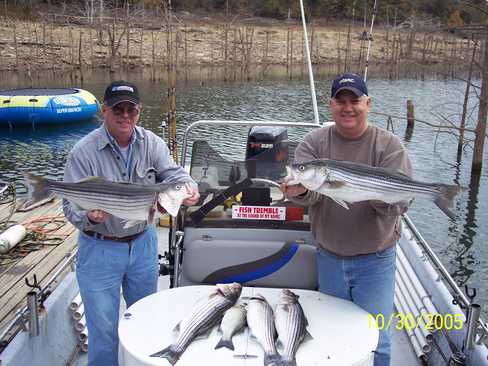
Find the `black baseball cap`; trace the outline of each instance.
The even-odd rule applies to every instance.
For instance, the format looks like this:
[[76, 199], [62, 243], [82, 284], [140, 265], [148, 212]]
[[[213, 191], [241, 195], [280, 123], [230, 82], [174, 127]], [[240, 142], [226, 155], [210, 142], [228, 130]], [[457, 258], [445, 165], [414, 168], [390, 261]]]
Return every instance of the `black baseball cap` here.
[[106, 89], [104, 96], [104, 103], [110, 107], [122, 102], [129, 102], [135, 104], [140, 104], [140, 99], [137, 87], [133, 84], [123, 80], [112, 82]]
[[331, 98], [335, 98], [340, 91], [347, 90], [353, 92], [356, 96], [360, 97], [364, 95], [368, 96], [368, 90], [365, 82], [359, 75], [351, 73], [345, 73], [336, 77], [332, 84], [331, 91]]

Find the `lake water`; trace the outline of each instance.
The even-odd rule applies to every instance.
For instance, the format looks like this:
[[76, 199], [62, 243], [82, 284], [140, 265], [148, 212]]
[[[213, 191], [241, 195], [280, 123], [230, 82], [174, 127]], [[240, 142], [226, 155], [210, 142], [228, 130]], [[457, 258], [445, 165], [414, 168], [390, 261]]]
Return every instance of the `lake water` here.
[[[416, 179], [428, 181], [436, 181], [450, 184], [457, 183], [467, 188], [456, 198], [454, 210], [456, 218], [452, 221], [430, 202], [420, 200], [413, 203], [409, 211], [409, 215], [458, 283], [462, 285], [466, 284], [477, 289], [477, 301], [483, 304], [483, 318], [488, 319], [488, 230], [483, 223], [488, 221], [488, 171], [485, 165], [478, 185], [471, 181], [470, 174], [472, 148], [466, 148], [461, 164], [456, 163], [457, 140], [453, 135], [438, 132], [423, 124], [417, 123], [411, 136], [405, 133], [406, 120], [393, 119], [395, 132], [404, 142], [412, 158]], [[265, 80], [227, 83], [203, 77], [177, 86], [178, 133], [179, 142], [186, 126], [193, 121], [205, 119], [254, 120], [314, 121], [309, 88], [306, 80], [289, 80], [281, 78], [272, 78]], [[79, 126], [50, 128], [35, 131], [29, 130], [10, 132], [6, 130], [0, 131], [0, 181], [20, 181], [20, 170], [26, 170], [56, 178], [61, 178], [66, 155], [77, 141], [98, 125], [94, 121]], [[416, 118], [436, 124], [443, 118], [459, 121], [465, 86], [461, 81], [430, 78], [425, 80], [405, 79], [393, 81], [373, 78], [369, 80], [370, 95], [373, 99], [373, 112], [385, 113], [402, 116], [406, 115], [406, 99], [412, 99], [416, 108]], [[140, 124], [160, 135], [164, 133], [162, 125], [166, 87], [165, 82], [153, 82], [141, 73], [133, 73], [124, 77], [138, 84], [144, 105]], [[110, 75], [104, 71], [85, 76], [83, 85], [62, 75], [44, 75], [36, 79], [33, 86], [40, 87], [82, 87], [92, 92], [101, 100], [105, 87], [110, 81]], [[199, 138], [206, 137], [219, 141], [220, 151], [233, 155], [237, 152], [228, 148], [238, 143], [244, 149], [246, 133], [244, 129], [231, 132], [223, 128], [205, 129], [199, 132]], [[326, 103], [329, 91], [330, 80], [324, 77], [316, 80], [320, 116], [322, 122], [330, 118]], [[20, 75], [10, 74], [0, 74], [0, 89], [30, 87], [30, 81], [24, 80]], [[386, 117], [371, 113], [370, 122], [386, 128]], [[300, 140], [300, 134], [291, 132], [290, 140]], [[470, 114], [476, 119], [475, 99]], [[486, 148], [484, 163], [488, 164]], [[24, 188], [19, 185], [18, 189], [21, 195]], [[467, 138], [474, 137], [468, 133]]]

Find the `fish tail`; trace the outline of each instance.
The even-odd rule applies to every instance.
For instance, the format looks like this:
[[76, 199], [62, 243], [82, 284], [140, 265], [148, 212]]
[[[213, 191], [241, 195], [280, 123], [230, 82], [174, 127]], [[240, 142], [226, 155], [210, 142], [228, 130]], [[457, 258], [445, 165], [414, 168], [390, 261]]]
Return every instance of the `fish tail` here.
[[277, 366], [297, 366], [296, 359], [294, 358], [291, 360], [285, 360], [281, 359], [276, 365]]
[[264, 357], [264, 366], [281, 366], [283, 361], [283, 360], [279, 354], [265, 354]]
[[28, 172], [23, 172], [22, 174], [28, 190], [29, 197], [28, 201], [25, 205], [31, 205], [48, 198], [52, 196], [52, 191], [51, 193], [48, 187], [48, 182], [45, 178], [32, 174]]
[[453, 198], [460, 192], [462, 188], [460, 186], [456, 185], [437, 184], [436, 186], [438, 193], [434, 199], [434, 203], [451, 219], [455, 219], [455, 215], [449, 208], [452, 204]]
[[173, 350], [170, 345], [168, 347], [160, 351], [150, 355], [150, 357], [156, 357], [165, 358], [169, 361], [171, 365], [174, 365], [179, 359], [181, 355], [181, 353]]
[[215, 349], [223, 348], [224, 347], [234, 351], [234, 345], [232, 341], [232, 339], [224, 339], [224, 337], [222, 337], [215, 347]]

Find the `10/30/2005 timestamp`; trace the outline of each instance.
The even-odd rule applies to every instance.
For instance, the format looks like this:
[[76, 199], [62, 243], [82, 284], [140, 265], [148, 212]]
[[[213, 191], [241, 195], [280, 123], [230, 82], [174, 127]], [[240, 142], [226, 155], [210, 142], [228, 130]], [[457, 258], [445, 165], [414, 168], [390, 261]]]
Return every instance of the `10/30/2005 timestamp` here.
[[453, 329], [458, 330], [462, 329], [463, 325], [464, 317], [462, 314], [437, 314], [426, 313], [416, 316], [412, 313], [406, 313], [394, 312], [388, 318], [381, 314], [374, 315], [368, 314], [368, 327], [380, 330], [388, 330], [391, 326], [398, 330], [412, 330], [422, 326], [428, 331], [445, 330], [449, 330]]

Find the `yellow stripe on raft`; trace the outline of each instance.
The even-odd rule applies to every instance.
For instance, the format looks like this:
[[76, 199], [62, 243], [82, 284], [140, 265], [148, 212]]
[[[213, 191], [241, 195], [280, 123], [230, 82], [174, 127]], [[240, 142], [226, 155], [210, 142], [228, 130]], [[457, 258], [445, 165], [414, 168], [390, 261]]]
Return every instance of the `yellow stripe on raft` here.
[[[25, 107], [35, 107], [44, 108], [49, 104], [50, 99], [58, 97], [67, 96], [75, 96], [85, 101], [88, 105], [97, 104], [97, 100], [95, 96], [91, 93], [85, 90], [80, 89], [78, 93], [74, 93], [58, 95], [43, 96], [45, 95], [33, 96], [26, 95], [20, 96], [4, 96], [0, 95], [0, 108]], [[3, 102], [7, 100], [11, 100], [8, 104]], [[32, 99], [38, 101], [28, 101]]]
[[83, 99], [86, 103], [91, 104], [98, 104], [98, 102], [95, 96], [91, 93], [85, 90], [79, 89], [79, 93], [78, 93], [74, 95], [78, 96]]
[[[38, 107], [45, 108], [49, 102], [52, 96], [0, 96], [0, 108], [19, 107]], [[29, 99], [36, 99], [36, 102], [29, 101]], [[5, 100], [10, 100], [10, 103], [4, 103]]]

